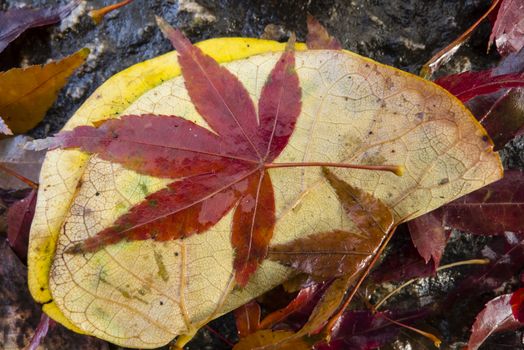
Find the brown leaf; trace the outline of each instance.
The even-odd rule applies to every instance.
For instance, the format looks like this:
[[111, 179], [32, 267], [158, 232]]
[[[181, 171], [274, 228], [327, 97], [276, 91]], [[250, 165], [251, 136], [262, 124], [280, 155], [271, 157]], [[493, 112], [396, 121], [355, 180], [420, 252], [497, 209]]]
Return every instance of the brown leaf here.
[[352, 274], [361, 269], [366, 263], [375, 250], [377, 245], [374, 240], [361, 237], [349, 232], [336, 230], [336, 231], [318, 233], [283, 244], [275, 245], [270, 248], [268, 258], [300, 271], [323, 278], [335, 277], [339, 277], [346, 274]]
[[5, 72], [0, 72], [0, 113], [11, 130], [16, 134], [24, 133], [37, 125], [44, 117], [47, 110], [51, 107], [55, 100], [59, 90], [66, 84], [69, 77], [85, 60], [90, 51], [86, 47], [73, 54], [59, 61], [52, 62], [44, 65], [37, 65], [24, 68], [15, 68]]
[[254, 332], [258, 329], [260, 325], [260, 321], [261, 311], [259, 304], [255, 301], [250, 302], [245, 304], [235, 310], [234, 313], [238, 333], [239, 337], [243, 338]]
[[335, 191], [344, 208], [345, 212], [354, 222], [366, 237], [373, 239], [377, 237], [383, 237], [393, 227], [394, 221], [392, 213], [384, 203], [370, 194], [350, 185], [339, 178], [327, 168], [323, 168], [323, 174]]

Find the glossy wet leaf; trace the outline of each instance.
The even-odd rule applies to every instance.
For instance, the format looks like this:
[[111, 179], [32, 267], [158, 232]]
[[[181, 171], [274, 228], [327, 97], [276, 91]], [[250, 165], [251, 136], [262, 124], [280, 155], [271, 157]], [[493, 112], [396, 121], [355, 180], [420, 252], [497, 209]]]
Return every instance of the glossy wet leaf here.
[[[524, 113], [523, 88], [511, 88], [509, 89], [504, 89], [488, 94], [475, 97], [467, 102], [467, 106], [486, 129], [493, 140], [495, 145], [495, 150], [501, 149], [510, 140], [524, 127]], [[518, 52], [510, 54], [502, 59], [500, 63], [494, 68], [491, 71], [494, 76], [506, 74], [520, 73], [524, 72], [524, 48]]]
[[519, 322], [524, 323], [524, 288], [520, 288], [511, 294], [510, 304], [511, 304], [512, 311], [514, 316]]
[[477, 96], [496, 92], [502, 89], [520, 87], [524, 87], [524, 72], [518, 73], [496, 75], [492, 74], [492, 69], [482, 71], [469, 71], [443, 77], [436, 80], [435, 82], [448, 90], [463, 102], [466, 102]]
[[490, 44], [495, 44], [499, 53], [504, 56], [510, 53], [520, 51], [524, 46], [524, 4], [518, 0], [502, 0], [500, 6], [489, 40]]
[[261, 309], [259, 305], [256, 301], [252, 301], [245, 304], [236, 309], [234, 313], [238, 334], [240, 338], [245, 337], [254, 332], [258, 329], [260, 325]]
[[368, 350], [377, 349], [394, 341], [403, 328], [391, 322], [382, 316], [384, 313], [388, 317], [394, 320], [405, 324], [409, 324], [427, 315], [427, 311], [410, 311], [412, 312], [390, 311], [374, 313], [367, 310], [353, 310], [345, 312], [337, 323], [332, 334], [331, 341], [327, 344], [320, 343], [315, 346], [315, 350], [343, 350], [347, 349], [358, 350]]
[[[244, 289], [234, 289], [234, 251], [230, 244], [233, 210], [202, 234], [163, 242], [146, 240], [118, 243], [88, 254], [66, 254], [66, 249], [108, 227], [146, 197], [167, 187], [173, 180], [140, 174], [115, 163], [75, 150], [55, 150], [47, 153], [41, 176], [39, 199], [32, 227], [29, 257], [29, 279], [32, 293], [51, 317], [78, 331], [94, 335], [122, 345], [146, 348], [162, 346], [180, 334], [190, 334], [209, 319], [236, 308], [289, 278], [294, 272], [280, 264], [265, 260]], [[389, 207], [397, 220], [413, 215], [420, 215], [501, 177], [500, 162], [484, 132], [469, 113], [453, 96], [429, 82], [345, 51], [325, 50], [302, 51], [305, 46], [297, 44], [296, 69], [302, 90], [302, 108], [290, 141], [275, 162], [344, 162], [362, 164], [396, 164], [405, 166], [404, 176], [365, 170], [338, 169], [335, 174], [346, 182], [376, 197]], [[174, 52], [119, 73], [98, 89], [68, 122], [66, 131], [81, 125], [92, 125], [113, 116], [149, 114], [174, 115], [211, 130], [191, 101]], [[275, 225], [272, 244], [281, 244], [319, 232], [338, 230], [357, 232], [357, 224], [347, 216], [338, 198], [318, 167], [269, 169], [275, 200]], [[214, 39], [198, 45], [241, 81], [254, 101], [259, 101], [265, 81], [281, 55], [285, 44], [253, 39]]]
[[490, 335], [500, 332], [515, 330], [524, 326], [524, 324], [520, 323], [513, 315], [510, 302], [511, 298], [511, 294], [505, 294], [489, 301], [481, 312], [476, 317], [468, 343], [467, 350], [475, 350], [479, 348]]
[[520, 233], [524, 233], [524, 223], [522, 219], [524, 214], [524, 173], [516, 170], [506, 171], [503, 179], [452, 202], [440, 209], [443, 225], [459, 229], [477, 234], [492, 235], [501, 235], [507, 232]]
[[78, 6], [80, 2], [79, 0], [74, 0], [65, 5], [54, 7], [37, 9], [27, 8], [19, 8], [11, 9], [5, 12], [0, 12], [0, 52], [27, 29], [37, 27], [53, 24], [58, 22], [65, 18], [68, 14]]
[[24, 68], [14, 68], [4, 72], [0, 72], [0, 114], [13, 133], [18, 134], [26, 132], [36, 126], [44, 117], [47, 110], [51, 107], [55, 100], [59, 91], [67, 82], [72, 73], [83, 63], [89, 53], [89, 49], [83, 49], [68, 57], [42, 65], [31, 66]]

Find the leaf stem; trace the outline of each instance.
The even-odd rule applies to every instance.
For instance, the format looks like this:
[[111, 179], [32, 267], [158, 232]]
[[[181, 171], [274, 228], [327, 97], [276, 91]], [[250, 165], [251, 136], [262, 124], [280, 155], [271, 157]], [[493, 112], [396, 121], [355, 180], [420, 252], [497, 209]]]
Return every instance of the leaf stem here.
[[[444, 265], [443, 265], [436, 269], [436, 272], [439, 272], [443, 270], [459, 266], [468, 265], [484, 265], [489, 263], [491, 261], [488, 259], [472, 259], [468, 260], [460, 261]], [[396, 294], [401, 290], [417, 281], [423, 277], [414, 278], [409, 280], [398, 287], [392, 291], [379, 301], [375, 304], [374, 308], [377, 310], [391, 297]]]
[[372, 165], [354, 164], [342, 163], [320, 162], [298, 162], [294, 163], [268, 163], [263, 165], [267, 169], [283, 168], [298, 167], [327, 167], [346, 168], [367, 170], [380, 171], [386, 171], [391, 172], [398, 176], [402, 176], [404, 171], [403, 166], [395, 165]]
[[25, 183], [29, 186], [34, 189], [38, 189], [38, 184], [37, 184], [25, 177], [19, 174], [15, 171], [4, 166], [5, 165], [0, 164], [0, 170], [6, 173], [11, 176], [12, 176]]

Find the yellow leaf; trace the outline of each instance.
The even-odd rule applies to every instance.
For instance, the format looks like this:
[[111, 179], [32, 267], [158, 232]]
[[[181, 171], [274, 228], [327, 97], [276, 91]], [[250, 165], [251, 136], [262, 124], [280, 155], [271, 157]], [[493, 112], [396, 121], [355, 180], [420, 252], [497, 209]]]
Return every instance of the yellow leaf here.
[[44, 65], [36, 65], [23, 68], [14, 68], [4, 72], [0, 72], [0, 114], [14, 134], [19, 134], [24, 133], [34, 127], [44, 118], [45, 114], [54, 102], [60, 89], [66, 84], [70, 76], [85, 60], [89, 53], [89, 49], [85, 48], [61, 60], [48, 63]]
[[[233, 251], [230, 244], [231, 213], [205, 233], [182, 240], [165, 242], [141, 241], [119, 243], [92, 254], [79, 255], [63, 254], [65, 246], [99, 232], [147, 195], [164, 187], [168, 180], [144, 176], [76, 150], [57, 150], [48, 153], [41, 174], [41, 183], [29, 250], [29, 285], [34, 298], [45, 305], [43, 310], [57, 321], [73, 329], [128, 347], [154, 348], [166, 344], [179, 334], [191, 334], [209, 320], [234, 309], [282, 282], [292, 275], [291, 270], [275, 262], [266, 260], [244, 289], [233, 289]], [[350, 184], [371, 194], [391, 208], [396, 220], [413, 214], [420, 215], [500, 178], [503, 174], [500, 161], [483, 129], [457, 99], [433, 83], [346, 51], [304, 51], [304, 45], [297, 45], [296, 66], [303, 92], [302, 111], [289, 143], [276, 162], [335, 162], [402, 165], [406, 172], [400, 177], [389, 173], [347, 169], [334, 171], [337, 176]], [[66, 129], [125, 114], [155, 113], [181, 116], [207, 127], [189, 100], [174, 52], [129, 68], [110, 79], [91, 96], [66, 125]], [[315, 233], [337, 230], [358, 231], [319, 168], [281, 168], [272, 170], [277, 220], [272, 244], [280, 244]], [[285, 45], [263, 40], [232, 38], [209, 40], [198, 45], [239, 77], [256, 102], [266, 78]]]

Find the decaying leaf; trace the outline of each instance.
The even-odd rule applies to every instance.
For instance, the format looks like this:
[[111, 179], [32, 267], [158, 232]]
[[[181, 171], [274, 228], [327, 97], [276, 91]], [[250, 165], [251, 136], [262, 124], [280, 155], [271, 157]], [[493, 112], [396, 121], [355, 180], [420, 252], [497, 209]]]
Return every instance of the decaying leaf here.
[[65, 85], [71, 75], [84, 61], [89, 53], [89, 49], [85, 48], [59, 61], [51, 62], [44, 65], [37, 65], [24, 68], [14, 68], [4, 72], [0, 72], [0, 114], [13, 133], [18, 134], [26, 132], [36, 126], [44, 117], [47, 110], [51, 107], [55, 100], [59, 90]]
[[468, 343], [467, 350], [477, 350], [489, 336], [494, 333], [513, 330], [523, 327], [524, 325], [517, 320], [513, 315], [510, 301], [511, 299], [511, 294], [506, 294], [490, 300], [486, 305], [484, 309], [477, 315], [475, 322], [472, 327], [472, 332]]
[[[191, 334], [209, 319], [236, 308], [280, 283], [294, 273], [276, 262], [265, 260], [244, 288], [234, 288], [234, 251], [230, 243], [234, 210], [230, 212], [200, 235], [162, 242], [149, 240], [125, 241], [103, 247], [94, 253], [70, 254], [64, 252], [73, 244], [94, 236], [153, 193], [166, 188], [172, 180], [138, 173], [94, 155], [75, 150], [55, 150], [48, 153], [42, 170], [39, 197], [32, 227], [29, 257], [29, 281], [32, 293], [52, 318], [73, 329], [126, 346], [152, 348], [165, 344], [179, 334]], [[425, 213], [501, 177], [500, 161], [484, 131], [465, 108], [450, 94], [429, 82], [346, 51], [326, 50], [303, 51], [305, 46], [297, 44], [295, 67], [302, 92], [302, 108], [289, 142], [275, 161], [281, 163], [311, 162], [373, 165], [396, 164], [404, 166], [406, 172], [400, 177], [390, 173], [351, 169], [337, 169], [336, 175], [345, 182], [374, 196], [390, 208], [396, 220]], [[193, 102], [178, 64], [176, 53], [170, 53], [124, 71], [101, 86], [68, 123], [65, 131], [118, 116], [148, 114], [178, 116], [203, 128], [212, 129]], [[291, 168], [269, 169], [274, 192], [275, 222], [272, 244], [282, 244], [319, 232], [345, 231], [358, 232], [357, 223], [348, 217], [336, 194], [317, 167]], [[217, 60], [243, 84], [254, 102], [260, 100], [265, 82], [281, 56], [285, 45], [257, 39], [213, 39], [197, 45], [206, 53]]]
[[502, 0], [500, 6], [489, 40], [490, 45], [495, 43], [498, 51], [503, 56], [513, 52], [517, 52], [524, 47], [524, 2], [517, 0]]
[[[20, 135], [12, 138], [0, 140], [0, 167], [9, 169], [35, 183], [38, 183], [40, 171], [45, 154], [45, 151], [29, 151], [23, 148], [25, 145], [33, 139], [25, 135]], [[27, 184], [13, 176], [0, 176], [0, 188], [4, 189], [15, 190], [27, 188]]]
[[65, 5], [51, 8], [35, 9], [25, 8], [11, 9], [6, 12], [0, 12], [0, 53], [7, 45], [14, 40], [26, 30], [30, 28], [38, 27], [53, 24], [58, 22], [65, 18], [72, 11], [79, 5], [80, 0], [75, 0]]
[[507, 232], [511, 232], [519, 234], [524, 232], [524, 222], [522, 219], [524, 216], [524, 173], [516, 170], [506, 171], [504, 178], [492, 184], [454, 201], [439, 209], [443, 225], [478, 234], [493, 235], [501, 235]]

